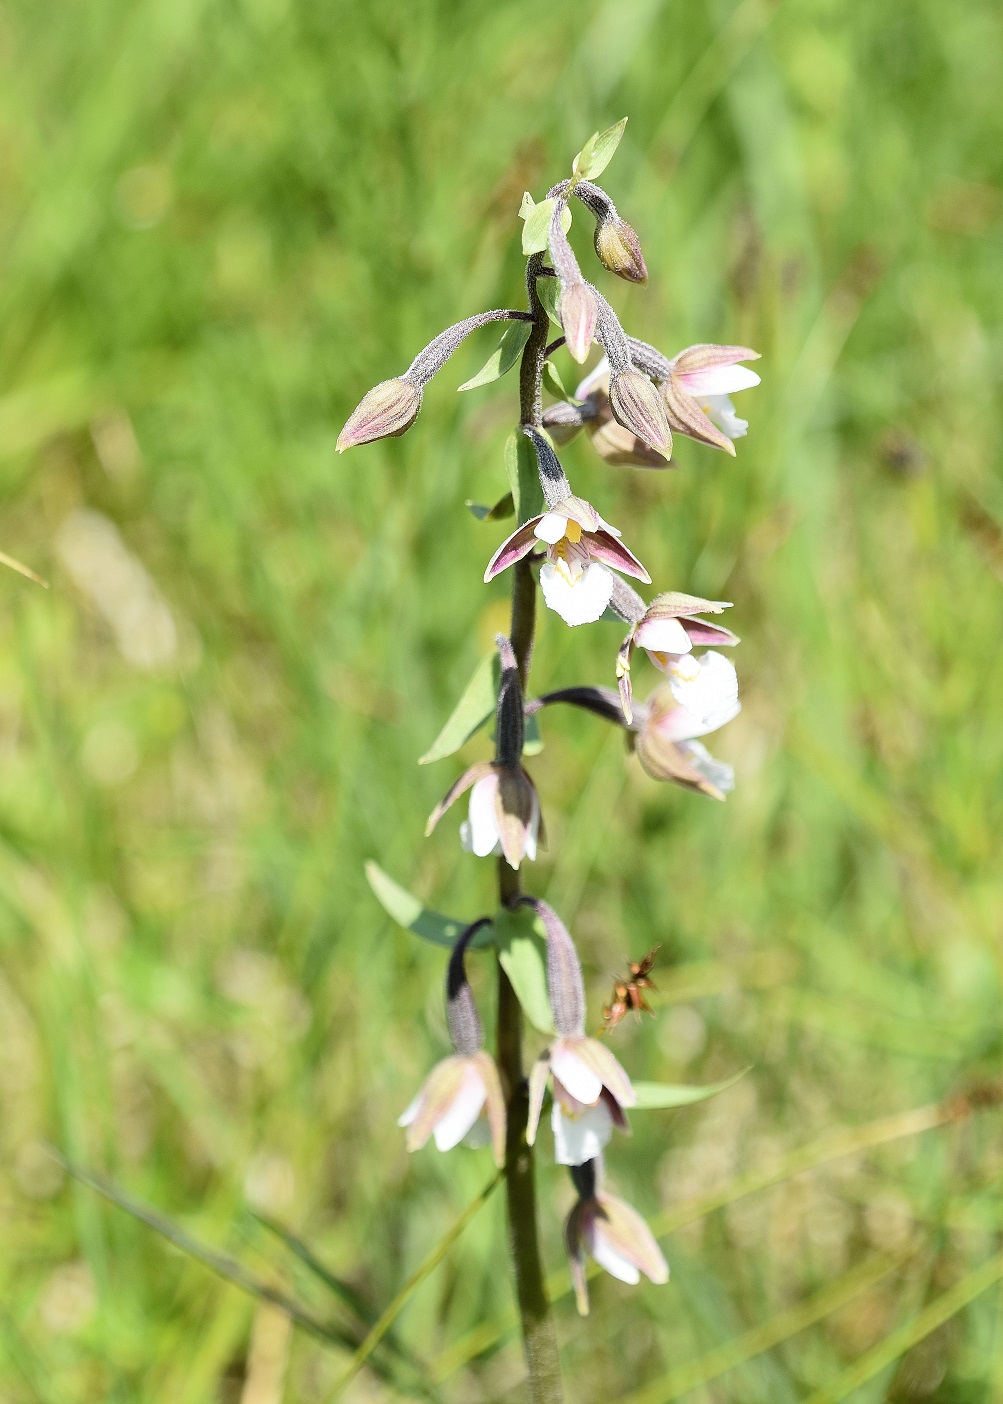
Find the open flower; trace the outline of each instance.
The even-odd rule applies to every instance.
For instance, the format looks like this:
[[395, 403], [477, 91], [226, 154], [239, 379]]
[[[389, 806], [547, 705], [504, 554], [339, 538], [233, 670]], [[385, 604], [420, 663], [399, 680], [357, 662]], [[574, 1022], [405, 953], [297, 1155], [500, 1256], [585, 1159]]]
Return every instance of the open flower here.
[[477, 1146], [484, 1144], [486, 1132], [490, 1137], [495, 1161], [500, 1166], [505, 1159], [505, 1106], [499, 1075], [493, 1059], [485, 1050], [479, 1049], [469, 1056], [454, 1054], [435, 1066], [415, 1098], [398, 1120], [398, 1125], [407, 1128], [406, 1144], [409, 1151], [419, 1150], [432, 1137], [438, 1150], [445, 1152], [463, 1142]]
[[672, 428], [688, 436], [735, 454], [734, 440], [747, 434], [748, 422], [737, 417], [730, 395], [760, 384], [759, 375], [739, 362], [760, 358], [758, 353], [746, 347], [703, 344], [690, 347], [678, 354], [670, 363], [670, 375], [660, 384], [668, 419]]
[[589, 1305], [585, 1261], [586, 1252], [607, 1272], [619, 1280], [632, 1285], [637, 1285], [643, 1272], [654, 1284], [664, 1284], [670, 1278], [668, 1265], [649, 1227], [637, 1212], [623, 1200], [599, 1191], [596, 1185], [598, 1160], [572, 1172], [580, 1197], [568, 1218], [564, 1232], [578, 1310], [581, 1315], [588, 1315]]
[[535, 860], [541, 827], [541, 813], [539, 799], [533, 782], [522, 767], [495, 762], [480, 762], [468, 769], [450, 789], [428, 819], [425, 836], [430, 835], [444, 813], [467, 789], [471, 790], [467, 820], [461, 828], [461, 838], [464, 848], [478, 856], [504, 855], [510, 866], [517, 870], [523, 858]]
[[720, 613], [731, 607], [729, 602], [708, 600], [675, 592], [667, 592], [655, 598], [624, 640], [617, 657], [616, 670], [625, 717], [630, 722], [632, 715], [631, 663], [635, 646], [643, 648], [654, 665], [662, 671], [672, 674], [682, 657], [689, 655], [694, 647], [702, 645], [733, 646], [740, 641], [736, 635], [721, 625], [696, 617], [703, 613]]
[[546, 545], [546, 558], [541, 566], [540, 581], [546, 604], [571, 625], [594, 622], [602, 616], [613, 592], [614, 580], [611, 568], [646, 582], [651, 579], [637, 558], [621, 543], [619, 531], [601, 518], [592, 505], [580, 497], [568, 496], [541, 515], [528, 520], [502, 544], [489, 563], [484, 578], [486, 582], [528, 554], [539, 543]]
[[483, 1029], [465, 970], [465, 953], [472, 939], [491, 919], [482, 918], [463, 929], [453, 948], [446, 975], [446, 1015], [454, 1053], [435, 1066], [415, 1098], [398, 1120], [398, 1125], [407, 1128], [407, 1150], [419, 1150], [432, 1135], [439, 1151], [447, 1151], [462, 1142], [475, 1147], [491, 1142], [496, 1163], [501, 1167], [505, 1157], [506, 1127], [505, 1101], [495, 1061], [483, 1050]]
[[614, 1126], [629, 1130], [624, 1108], [636, 1104], [636, 1095], [625, 1071], [606, 1045], [585, 1035], [585, 998], [580, 963], [570, 934], [548, 903], [528, 896], [520, 899], [520, 904], [532, 907], [544, 925], [547, 945], [547, 987], [557, 1037], [534, 1064], [529, 1077], [528, 1144], [535, 1143], [548, 1078], [553, 1080], [553, 1124], [557, 1162], [575, 1166], [593, 1158], [611, 1137]]
[[652, 695], [638, 719], [635, 749], [643, 769], [655, 780], [668, 780], [721, 800], [734, 788], [734, 778], [731, 766], [715, 759], [696, 738], [715, 730], [733, 718], [740, 709], [733, 669], [721, 655], [704, 655], [721, 660], [700, 669], [700, 675], [691, 680], [684, 677], [673, 679]]

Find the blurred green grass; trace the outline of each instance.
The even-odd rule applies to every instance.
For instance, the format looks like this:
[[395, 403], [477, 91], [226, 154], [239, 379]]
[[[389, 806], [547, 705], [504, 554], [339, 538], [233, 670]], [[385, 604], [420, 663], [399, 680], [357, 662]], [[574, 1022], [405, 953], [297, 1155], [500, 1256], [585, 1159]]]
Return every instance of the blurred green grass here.
[[[461, 855], [451, 823], [424, 842], [423, 820], [457, 768], [415, 766], [504, 616], [504, 583], [477, 583], [502, 530], [472, 521], [461, 502], [500, 491], [514, 382], [459, 398], [452, 392], [495, 345], [491, 331], [454, 358], [408, 437], [335, 457], [336, 432], [367, 386], [399, 370], [447, 322], [520, 297], [518, 200], [556, 180], [590, 131], [630, 114], [608, 188], [642, 237], [651, 277], [646, 289], [605, 288], [634, 332], [671, 352], [700, 339], [760, 348], [764, 385], [740, 402], [752, 425], [736, 462], [684, 443], [673, 476], [607, 470], [576, 443], [566, 457], [575, 484], [621, 527], [660, 585], [733, 600], [745, 709], [714, 746], [738, 771], [727, 807], [653, 786], [592, 719], [549, 715], [534, 772], [546, 802], [552, 847], [532, 875], [581, 940], [595, 1014], [623, 960], [661, 942], [660, 1018], [621, 1029], [617, 1049], [636, 1076], [707, 1082], [752, 1062], [751, 1075], [705, 1108], [642, 1116], [609, 1165], [622, 1192], [651, 1215], [774, 1165], [806, 1141], [1000, 1079], [1003, 488], [999, 478], [1003, 196], [1002, 17], [994, 4], [831, 0], [567, 3], [306, 5], [296, 0], [73, 0], [56, 14], [18, 0], [0, 13], [0, 546], [51, 579], [52, 590], [0, 576], [0, 1213], [0, 1396], [6, 1401], [323, 1400], [346, 1358], [298, 1335], [58, 1172], [42, 1148], [51, 1141], [332, 1317], [336, 1307], [248, 1217], [248, 1203], [288, 1223], [378, 1311], [488, 1177], [483, 1154], [406, 1156], [394, 1119], [444, 1045], [439, 953], [390, 926], [362, 879], [367, 857], [458, 916], [490, 906], [493, 873]], [[598, 1283], [589, 1324], [557, 1308], [571, 1400], [622, 1398], [808, 1300], [879, 1253], [911, 1257], [845, 1305], [709, 1384], [698, 1366], [686, 1397], [703, 1401], [844, 1397], [842, 1371], [1000, 1249], [1000, 1117], [993, 1112], [829, 1164], [681, 1227], [665, 1241], [674, 1277], [663, 1290]], [[1003, 1388], [1002, 1296], [995, 1287], [874, 1376], [852, 1399], [994, 1400]], [[493, 1200], [400, 1320], [402, 1339], [429, 1362], [510, 1307], [501, 1202]], [[534, 683], [610, 682], [617, 629], [572, 630], [542, 619]], [[441, 1385], [448, 1400], [520, 1399], [521, 1357], [511, 1340]], [[567, 1177], [543, 1165], [540, 1189], [547, 1263], [560, 1271]], [[346, 1398], [397, 1397], [367, 1373]]]

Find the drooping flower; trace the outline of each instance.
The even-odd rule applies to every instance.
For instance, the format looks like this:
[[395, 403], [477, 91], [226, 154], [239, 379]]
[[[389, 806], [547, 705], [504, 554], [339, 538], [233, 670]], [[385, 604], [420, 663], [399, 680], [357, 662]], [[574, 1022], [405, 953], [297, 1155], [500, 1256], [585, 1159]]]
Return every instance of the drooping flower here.
[[705, 665], [695, 679], [680, 678], [672, 679], [652, 695], [638, 719], [635, 749], [642, 767], [655, 780], [669, 780], [721, 800], [733, 789], [734, 779], [732, 767], [714, 758], [696, 738], [709, 734], [733, 718], [740, 710], [733, 668], [722, 655], [712, 655], [721, 662]]
[[548, 1078], [553, 1080], [552, 1122], [557, 1163], [577, 1165], [593, 1158], [611, 1137], [614, 1127], [630, 1130], [623, 1109], [636, 1104], [636, 1096], [627, 1074], [606, 1045], [585, 1035], [585, 998], [580, 963], [571, 937], [554, 910], [538, 898], [522, 897], [519, 904], [531, 906], [543, 923], [547, 944], [547, 987], [557, 1037], [537, 1060], [530, 1073], [527, 1143], [535, 1143]]
[[435, 1066], [415, 1098], [398, 1120], [398, 1125], [407, 1128], [406, 1146], [409, 1152], [422, 1148], [431, 1135], [439, 1151], [447, 1151], [461, 1142], [478, 1147], [490, 1140], [497, 1165], [502, 1166], [505, 1156], [506, 1120], [505, 1102], [497, 1067], [492, 1057], [483, 1048], [483, 1030], [465, 971], [465, 953], [472, 939], [490, 920], [483, 917], [463, 930], [453, 949], [446, 975], [446, 1014], [455, 1053]]
[[669, 1267], [649, 1227], [637, 1212], [626, 1202], [599, 1189], [601, 1160], [597, 1157], [571, 1172], [580, 1197], [566, 1221], [565, 1238], [578, 1311], [583, 1317], [589, 1314], [589, 1304], [585, 1259], [586, 1252], [609, 1274], [630, 1285], [637, 1285], [643, 1272], [654, 1284], [661, 1285], [669, 1280]]
[[643, 648], [654, 665], [664, 672], [671, 673], [681, 657], [689, 655], [694, 647], [702, 645], [733, 646], [739, 642], [738, 636], [722, 626], [699, 618], [702, 613], [720, 613], [731, 606], [729, 602], [708, 600], [676, 592], [667, 592], [656, 597], [625, 638], [617, 656], [616, 671], [625, 716], [629, 723], [632, 713], [631, 664], [635, 646]]
[[461, 828], [461, 841], [466, 849], [478, 856], [503, 855], [510, 866], [517, 870], [524, 856], [534, 861], [542, 830], [541, 808], [535, 786], [521, 764], [525, 721], [520, 676], [511, 643], [504, 635], [495, 638], [502, 666], [496, 710], [496, 754], [494, 762], [481, 762], [470, 767], [450, 789], [430, 816], [426, 828], [426, 837], [432, 832], [442, 815], [467, 789], [471, 790], [467, 821]]
[[611, 568], [645, 581], [651, 579], [637, 558], [621, 543], [619, 531], [603, 520], [592, 505], [580, 497], [568, 496], [544, 513], [527, 521], [502, 544], [489, 563], [484, 578], [486, 582], [528, 554], [539, 543], [546, 545], [546, 558], [541, 567], [540, 582], [546, 604], [571, 625], [594, 622], [602, 616], [613, 592], [614, 582]]
[[730, 395], [760, 384], [760, 376], [740, 362], [759, 358], [759, 353], [746, 347], [703, 344], [690, 347], [679, 353], [669, 364], [669, 373], [660, 386], [671, 428], [688, 436], [720, 448], [735, 456], [734, 440], [747, 434], [748, 422], [737, 417]]

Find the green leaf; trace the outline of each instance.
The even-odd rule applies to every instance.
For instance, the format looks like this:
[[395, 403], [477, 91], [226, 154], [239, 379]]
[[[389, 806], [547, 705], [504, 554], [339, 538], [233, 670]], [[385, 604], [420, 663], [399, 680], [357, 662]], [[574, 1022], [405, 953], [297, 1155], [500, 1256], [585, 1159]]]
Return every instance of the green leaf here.
[[557, 277], [540, 277], [536, 284], [537, 293], [552, 322], [559, 330], [564, 331], [560, 318], [560, 285]]
[[539, 727], [538, 718], [535, 714], [526, 718], [525, 723], [524, 754], [531, 757], [540, 753], [544, 747], [544, 742]]
[[508, 372], [517, 361], [532, 331], [532, 323], [528, 321], [518, 321], [512, 323], [505, 331], [497, 348], [479, 372], [471, 379], [458, 387], [461, 392], [493, 382]]
[[535, 450], [530, 440], [523, 433], [513, 432], [505, 444], [505, 465], [515, 504], [517, 521], [521, 524], [533, 517], [542, 514], [545, 509]]
[[565, 401], [574, 402], [575, 398], [573, 394], [566, 389], [555, 366], [549, 360], [544, 363], [542, 378], [544, 387], [554, 396]]
[[[451, 948], [467, 924], [445, 916], [425, 907], [417, 897], [390, 878], [373, 860], [365, 863], [365, 876], [375, 896], [388, 915], [401, 926], [433, 944]], [[486, 927], [473, 938], [472, 947], [480, 947], [490, 944], [492, 939], [492, 928]]]
[[636, 1110], [663, 1109], [685, 1106], [708, 1099], [729, 1088], [748, 1073], [750, 1068], [746, 1068], [721, 1082], [701, 1086], [689, 1085], [674, 1085], [655, 1082], [632, 1082], [637, 1097]]
[[600, 133], [595, 133], [587, 142], [575, 160], [573, 168], [573, 180], [581, 179], [594, 180], [601, 174], [612, 159], [622, 138], [628, 119], [625, 117], [613, 126]]
[[491, 507], [467, 499], [465, 505], [475, 518], [480, 521], [490, 521], [506, 519], [514, 514], [514, 501], [512, 493], [508, 492]]
[[539, 921], [529, 909], [522, 908], [513, 912], [500, 908], [494, 919], [494, 938], [501, 964], [511, 983], [527, 1019], [541, 1032], [551, 1034], [555, 1033], [547, 990], [546, 975], [546, 944]]
[[428, 764], [453, 754], [493, 717], [495, 711], [500, 667], [497, 654], [491, 654], [479, 663], [450, 716], [429, 749], [419, 759], [419, 764]]
[[[526, 191], [518, 216], [525, 221], [522, 237], [523, 255], [546, 252], [548, 248], [550, 223], [556, 203], [556, 199], [547, 199], [536, 205], [530, 194]], [[561, 225], [566, 234], [570, 228], [572, 221], [571, 209], [565, 203], [561, 213]]]

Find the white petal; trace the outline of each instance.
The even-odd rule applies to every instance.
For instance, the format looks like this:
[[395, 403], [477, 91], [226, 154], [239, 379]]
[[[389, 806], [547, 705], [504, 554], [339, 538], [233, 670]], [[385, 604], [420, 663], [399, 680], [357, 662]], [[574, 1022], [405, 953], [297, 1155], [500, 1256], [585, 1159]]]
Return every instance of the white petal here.
[[741, 709], [740, 703], [736, 701], [732, 709], [717, 716], [709, 724], [684, 706], [678, 706], [658, 718], [654, 724], [663, 737], [671, 741], [680, 742], [688, 741], [716, 730], [732, 719]]
[[734, 771], [730, 765], [714, 758], [700, 742], [693, 740], [680, 742], [680, 748], [692, 766], [710, 783], [723, 793], [730, 793], [734, 788]]
[[556, 1163], [564, 1165], [580, 1165], [597, 1158], [612, 1137], [613, 1127], [612, 1115], [604, 1098], [592, 1106], [582, 1107], [580, 1111], [570, 1111], [564, 1106], [555, 1091], [551, 1118], [554, 1137]]
[[701, 398], [701, 406], [723, 433], [733, 440], [746, 436], [749, 422], [738, 417], [728, 395], [709, 395]]
[[434, 1128], [433, 1133], [437, 1148], [443, 1152], [453, 1148], [468, 1134], [478, 1117], [486, 1099], [486, 1091], [482, 1080], [475, 1067], [468, 1064], [463, 1081], [451, 1104]]
[[674, 654], [684, 654], [692, 651], [692, 643], [684, 627], [677, 618], [648, 619], [640, 624], [635, 635], [635, 643], [647, 651]]
[[400, 1127], [405, 1127], [410, 1125], [416, 1118], [423, 1094], [424, 1088], [422, 1088], [398, 1119], [396, 1124]]
[[552, 1049], [552, 1062], [553, 1074], [577, 1101], [591, 1107], [599, 1100], [603, 1085], [599, 1077], [563, 1041], [557, 1040]]
[[502, 852], [495, 805], [498, 782], [497, 776], [492, 773], [477, 781], [471, 791], [468, 810], [471, 851], [477, 856], [483, 857]]
[[550, 544], [554, 544], [562, 539], [566, 533], [568, 522], [567, 515], [554, 511], [549, 511], [543, 516], [534, 530], [534, 534], [537, 538]]
[[679, 378], [688, 392], [698, 398], [705, 396], [725, 396], [759, 385], [762, 378], [749, 368], [738, 364], [712, 367], [681, 374]]
[[697, 658], [691, 654], [672, 661], [667, 670], [672, 694], [676, 701], [696, 719], [700, 729], [690, 732], [691, 736], [701, 735], [718, 728], [734, 717], [739, 709], [737, 672], [730, 660], [717, 651], [709, 651]]
[[636, 1265], [616, 1251], [603, 1236], [602, 1221], [597, 1219], [594, 1226], [589, 1248], [592, 1256], [599, 1265], [612, 1276], [630, 1285], [636, 1285], [640, 1279], [640, 1272]]
[[575, 391], [575, 399], [584, 400], [596, 390], [608, 390], [610, 371], [608, 358], [604, 355], [592, 371], [580, 382]]
[[571, 626], [594, 622], [602, 617], [613, 592], [614, 578], [611, 572], [599, 562], [591, 561], [583, 573], [573, 585], [549, 560], [541, 566], [540, 582], [546, 604]]
[[531, 814], [525, 838], [525, 857], [531, 861], [535, 861], [537, 853], [537, 847], [541, 813], [539, 798], [534, 787], [531, 804]]

